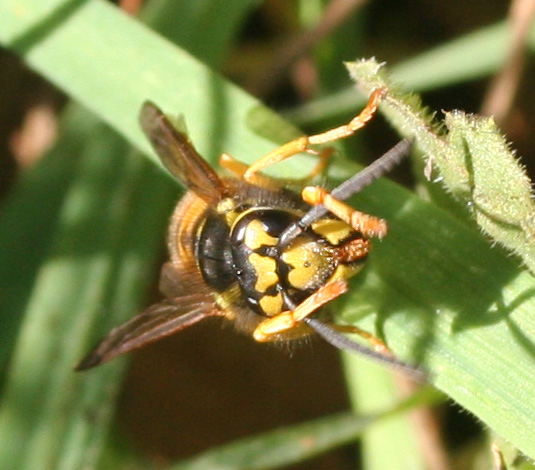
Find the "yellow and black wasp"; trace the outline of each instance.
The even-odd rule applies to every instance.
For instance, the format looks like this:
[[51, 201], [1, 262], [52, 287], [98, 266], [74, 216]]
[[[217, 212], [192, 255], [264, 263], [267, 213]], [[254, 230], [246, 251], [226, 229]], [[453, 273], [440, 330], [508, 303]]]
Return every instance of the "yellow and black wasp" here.
[[[385, 90], [379, 89], [372, 93], [367, 105], [360, 114], [347, 124], [318, 135], [300, 137], [267, 154], [250, 167], [225, 154], [220, 157], [220, 165], [234, 175], [221, 178], [199, 155], [184, 134], [177, 130], [154, 104], [146, 101], [140, 113], [141, 126], [164, 165], [188, 190], [176, 207], [169, 226], [168, 245], [171, 260], [162, 267], [160, 289], [165, 299], [110, 332], [78, 365], [77, 370], [90, 368], [117, 356], [177, 332], [208, 317], [222, 317], [233, 322], [237, 330], [251, 335], [258, 342], [290, 341], [316, 332], [336, 347], [352, 349], [413, 372], [412, 368], [394, 358], [381, 340], [355, 327], [334, 326], [323, 322], [315, 314], [325, 305], [348, 290], [348, 280], [361, 269], [371, 247], [370, 238], [383, 238], [387, 231], [386, 221], [353, 209], [343, 201], [395, 165], [408, 151], [410, 143], [404, 140], [382, 157], [330, 193], [322, 187], [305, 187], [300, 195], [288, 189], [279, 181], [259, 172], [264, 168], [301, 152], [315, 153], [322, 157], [313, 174], [320, 173], [328, 153], [315, 151], [313, 146], [350, 136], [371, 119]], [[370, 349], [348, 340], [340, 331], [355, 332], [367, 338], [376, 348]]]

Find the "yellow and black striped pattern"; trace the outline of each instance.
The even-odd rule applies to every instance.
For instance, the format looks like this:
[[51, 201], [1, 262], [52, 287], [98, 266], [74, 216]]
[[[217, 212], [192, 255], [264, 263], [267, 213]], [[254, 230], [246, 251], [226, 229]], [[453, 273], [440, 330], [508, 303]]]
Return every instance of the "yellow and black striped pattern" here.
[[[223, 198], [212, 212], [207, 213], [205, 222], [198, 229], [198, 243], [196, 253], [201, 273], [208, 285], [214, 289], [217, 306], [233, 319], [241, 319], [244, 311], [253, 312], [257, 317], [257, 323], [263, 317], [273, 317], [301, 302], [326, 283], [336, 280], [349, 278], [359, 270], [369, 250], [368, 242], [343, 221], [329, 217], [321, 218], [289, 245], [282, 248], [278, 247], [279, 236], [286, 227], [300, 219], [307, 209], [301, 202], [298, 206], [293, 200], [285, 201], [285, 192], [264, 190], [257, 198], [254, 192], [243, 197]], [[343, 248], [347, 245], [352, 247], [350, 255], [346, 256]]]

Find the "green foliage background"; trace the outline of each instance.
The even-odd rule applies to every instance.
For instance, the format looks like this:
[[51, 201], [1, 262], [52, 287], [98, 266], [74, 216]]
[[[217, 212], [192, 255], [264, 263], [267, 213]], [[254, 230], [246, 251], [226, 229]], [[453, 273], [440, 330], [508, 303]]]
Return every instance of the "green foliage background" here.
[[[72, 367], [97, 337], [141, 308], [158, 259], [167, 218], [176, 198], [176, 186], [137, 151], [153, 157], [136, 123], [140, 104], [149, 97], [167, 112], [186, 114], [189, 132], [199, 151], [212, 163], [223, 150], [250, 162], [296, 133], [284, 120], [211, 69], [222, 63], [246, 16], [259, 6], [259, 1], [197, 2], [150, 2], [141, 17], [171, 38], [171, 42], [104, 1], [19, 0], [0, 4], [0, 42], [73, 99], [61, 115], [61, 135], [54, 149], [21, 179], [5, 201], [0, 220], [0, 274], [2, 317], [0, 352], [3, 386], [0, 414], [0, 468], [17, 469], [134, 468], [148, 465], [118, 444], [117, 432], [111, 431], [125, 361], [118, 361], [85, 375], [73, 374]], [[408, 98], [372, 61], [351, 63], [348, 70], [364, 94], [383, 82], [392, 90], [381, 109], [400, 135], [416, 135], [415, 185], [427, 200], [389, 181], [379, 181], [352, 201], [361, 209], [388, 219], [391, 228], [388, 238], [377, 246], [364, 276], [356, 280], [353, 290], [339, 302], [338, 321], [378, 331], [399, 357], [429, 369], [432, 383], [526, 455], [535, 458], [534, 339], [535, 335], [533, 261], [533, 210], [529, 182], [493, 122], [453, 112], [446, 117], [447, 130], [422, 110], [416, 99]], [[333, 415], [219, 447], [188, 461], [173, 463], [169, 468], [269, 468], [299, 462], [364, 435], [364, 468], [425, 468], [423, 457], [401, 411], [441, 398], [426, 387], [408, 401], [398, 401], [387, 371], [347, 355], [344, 359], [348, 392], [357, 414]], [[394, 80], [404, 80], [407, 91], [430, 90], [493, 72], [505, 51], [506, 24], [493, 25], [391, 67]], [[329, 88], [340, 90], [344, 41], [339, 38], [317, 49], [317, 67], [323, 76], [324, 98], [287, 114], [302, 123], [312, 119], [328, 121], [334, 111], [355, 113], [358, 106], [357, 90], [330, 92]], [[340, 179], [354, 173], [358, 166], [340, 158], [330, 167], [331, 177]], [[293, 174], [314, 162], [304, 156], [282, 165], [279, 175]], [[421, 155], [433, 166], [431, 183], [423, 176]], [[315, 14], [297, 1], [303, 20]], [[349, 26], [363, 28], [365, 17], [358, 17]]]

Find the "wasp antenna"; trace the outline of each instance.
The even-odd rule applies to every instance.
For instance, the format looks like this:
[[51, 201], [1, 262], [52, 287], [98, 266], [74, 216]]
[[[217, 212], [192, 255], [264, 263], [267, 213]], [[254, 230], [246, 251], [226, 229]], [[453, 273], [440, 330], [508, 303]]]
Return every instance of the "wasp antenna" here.
[[302, 320], [326, 341], [333, 346], [341, 350], [349, 350], [375, 361], [387, 365], [396, 371], [400, 372], [405, 376], [419, 383], [426, 383], [429, 377], [427, 373], [416, 367], [399, 360], [392, 356], [381, 353], [353, 341], [330, 326], [315, 318], [308, 317]]
[[[357, 193], [400, 163], [408, 154], [414, 142], [414, 138], [408, 138], [402, 140], [384, 154], [361, 171], [342, 183], [337, 187], [331, 191], [331, 195], [342, 202]], [[281, 235], [279, 239], [279, 247], [286, 246], [314, 222], [329, 212], [325, 206], [321, 205], [316, 205], [309, 210], [298, 222], [287, 227]]]
[[331, 193], [335, 197], [340, 200], [345, 200], [357, 193], [377, 179], [390, 171], [404, 159], [408, 154], [413, 145], [414, 139], [403, 139], [379, 158], [366, 167], [361, 171], [335, 188]]

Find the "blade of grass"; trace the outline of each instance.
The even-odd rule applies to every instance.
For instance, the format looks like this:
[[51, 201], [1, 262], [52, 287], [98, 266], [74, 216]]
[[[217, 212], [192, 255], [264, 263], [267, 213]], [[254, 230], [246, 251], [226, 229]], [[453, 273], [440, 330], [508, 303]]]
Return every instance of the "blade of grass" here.
[[[74, 374], [73, 367], [87, 348], [90, 331], [106, 328], [137, 310], [143, 290], [138, 287], [147, 283], [152, 270], [146, 269], [161, 243], [161, 226], [170, 210], [155, 201], [169, 201], [169, 190], [174, 189], [170, 181], [162, 182], [162, 177], [142, 158], [128, 155], [126, 143], [83, 113], [89, 133], [101, 137], [88, 141], [59, 216], [52, 249], [47, 261], [39, 271], [25, 316], [25, 323], [18, 340], [0, 415], [0, 466], [4, 468], [81, 468], [88, 462], [96, 446], [100, 446], [112, 413], [111, 398], [115, 395], [121, 370], [120, 363], [97, 373], [91, 378]], [[103, 322], [102, 312], [108, 313]], [[138, 191], [146, 191], [142, 197]]]
[[[171, 2], [167, 0], [151, 0], [143, 9], [142, 19], [148, 24], [153, 25], [161, 35], [187, 50], [204, 63], [216, 68], [220, 65], [229, 50], [229, 46], [241, 27], [246, 14], [259, 4], [261, 0], [237, 0], [192, 2], [188, 1]], [[177, 24], [178, 11], [180, 22]]]
[[[46, 47], [38, 41], [41, 36], [45, 37], [49, 30], [71, 20], [69, 15], [76, 13], [79, 6], [67, 1], [51, 2], [31, 2], [0, 6], [2, 13], [4, 40], [11, 36], [28, 36], [36, 40], [37, 48], [44, 47], [49, 78], [53, 81], [72, 80], [71, 85], [79, 90], [80, 94], [72, 93], [82, 101], [89, 104], [104, 100], [110, 102], [109, 96], [119, 96], [125, 94], [114, 64], [117, 54], [134, 59], [128, 52], [132, 52], [125, 35], [121, 35], [125, 40], [117, 44], [118, 51], [114, 52], [103, 43], [114, 44], [115, 37], [114, 26], [100, 31], [99, 22], [108, 19], [111, 23], [123, 21], [123, 15], [105, 2], [94, 2], [87, 23], [59, 38], [59, 42], [67, 41], [56, 50], [57, 43]], [[6, 241], [0, 245], [1, 258], [8, 269], [0, 270], [0, 278], [6, 289], [2, 291], [1, 301], [5, 311], [20, 312], [27, 300], [27, 291], [38, 265], [47, 249], [47, 241], [55, 222], [56, 213], [65, 189], [71, 182], [72, 166], [78, 161], [70, 156], [80, 154], [79, 143], [90, 136], [81, 135], [79, 122], [64, 131], [66, 135], [75, 134], [64, 144], [67, 148], [46, 159], [23, 179], [22, 185], [6, 204], [0, 229], [0, 238]], [[169, 36], [174, 35], [175, 39], [185, 41], [191, 50], [210, 48], [211, 43], [215, 48], [210, 50], [210, 60], [220, 61], [238, 27], [241, 18], [256, 4], [258, 0], [234, 0], [224, 5], [231, 10], [224, 20], [219, 19], [218, 35], [192, 38], [183, 34], [180, 28], [168, 31]], [[148, 3], [148, 10], [145, 15], [149, 21], [168, 24], [169, 19], [177, 16], [173, 10], [184, 3], [189, 5], [187, 11], [181, 11], [181, 19], [193, 27], [193, 19], [200, 17], [204, 21], [209, 2], [199, 4], [200, 13], [188, 2], [174, 3], [158, 1]], [[101, 42], [95, 43], [96, 49], [90, 55], [100, 55], [106, 59], [98, 64], [94, 62], [96, 72], [89, 81], [76, 72], [77, 63], [72, 58], [80, 54], [85, 40], [83, 30], [87, 26]], [[14, 333], [22, 314], [6, 317], [2, 331], [3, 339], [0, 343], [0, 365], [4, 364], [13, 345]], [[128, 118], [132, 132], [138, 134], [138, 144], [148, 149], [146, 140], [139, 131], [137, 121], [138, 107], [133, 107]], [[183, 72], [188, 69], [188, 64], [208, 75], [209, 71], [184, 53], [186, 62]], [[175, 108], [170, 108], [172, 112], [196, 107], [196, 102], [187, 99]], [[95, 84], [105, 69], [110, 72], [103, 83]], [[151, 97], [148, 91], [134, 98], [138, 102]], [[181, 88], [195, 88], [195, 84], [187, 80], [182, 82]], [[169, 89], [175, 89], [177, 82], [176, 77], [168, 80]], [[113, 73], [115, 90], [106, 82]], [[140, 26], [128, 18], [124, 18], [128, 25]], [[41, 61], [40, 51], [31, 49], [28, 54], [35, 53]], [[151, 67], [156, 65], [158, 58], [154, 58]], [[41, 201], [43, 205], [36, 205], [35, 200]], [[147, 29], [145, 35], [154, 36]], [[24, 238], [13, 234], [27, 234]], [[173, 49], [172, 45], [166, 44], [167, 49]], [[132, 76], [139, 72], [131, 70]], [[177, 71], [177, 77], [184, 76]], [[85, 82], [85, 86], [76, 85]], [[186, 93], [182, 98], [189, 98]], [[66, 162], [60, 163], [62, 157]]]
[[402, 401], [393, 406], [377, 409], [372, 413], [359, 417], [349, 413], [343, 413], [314, 420], [254, 436], [212, 449], [197, 456], [170, 467], [170, 470], [197, 470], [204, 469], [219, 470], [228, 469], [266, 470], [304, 461], [338, 446], [354, 441], [368, 428], [374, 426], [418, 405], [434, 403], [440, 399], [440, 395], [431, 389], [425, 389]]
[[[361, 450], [362, 468], [368, 470], [423, 469], [427, 468], [420, 451], [414, 429], [407, 413], [398, 414], [369, 427], [361, 436]], [[378, 365], [356, 356], [345, 353], [343, 357], [349, 396], [352, 402], [354, 412], [358, 415], [370, 415], [395, 403], [399, 400], [400, 392], [393, 380], [392, 373]]]
[[[487, 26], [441, 45], [391, 67], [391, 73], [396, 82], [402, 84], [404, 90], [422, 92], [489, 76], [499, 69], [507, 52], [509, 31], [507, 22], [500, 22], [493, 25]], [[362, 105], [365, 101], [364, 97], [355, 96], [353, 87], [350, 87], [307, 103], [285, 113], [286, 117], [297, 125], [303, 126], [344, 115], [353, 113], [355, 108]], [[535, 26], [528, 45], [531, 52], [535, 52]]]
[[4, 202], [1, 213], [0, 224], [0, 258], [2, 262], [0, 268], [0, 303], [2, 307], [2, 327], [0, 331], [0, 372], [5, 373], [10, 353], [13, 348], [17, 333], [36, 273], [50, 246], [64, 194], [70, 186], [79, 161], [77, 157], [83, 148], [83, 143], [89, 136], [81, 132], [79, 117], [75, 115], [64, 127], [64, 132], [67, 137], [61, 139], [61, 151], [57, 149], [53, 150], [48, 157], [42, 160], [22, 176], [16, 188]]
[[364, 280], [357, 280], [357, 286], [341, 302], [341, 322], [353, 324], [360, 318], [359, 326], [370, 331], [377, 331], [386, 338], [396, 355], [429, 370], [434, 384], [500, 434], [508, 439], [528, 455], [535, 455], [535, 433], [530, 425], [535, 417], [535, 398], [531, 393], [531, 385], [535, 379], [535, 320], [532, 314], [535, 304], [535, 279], [499, 249], [493, 248], [475, 231], [445, 212], [414, 197], [386, 182], [379, 181], [356, 198], [359, 208], [389, 220], [390, 233], [381, 244], [376, 244]]
[[[24, 57], [27, 63], [118, 131], [138, 148], [153, 158], [153, 154], [137, 123], [137, 116], [143, 100], [151, 99], [169, 113], [183, 113], [187, 118], [188, 132], [203, 156], [212, 162], [224, 150], [251, 161], [272, 148], [273, 142], [252, 133], [247, 126], [249, 113], [258, 111], [259, 103], [219, 76], [182, 49], [176, 47], [139, 23], [124, 15], [109, 3], [99, 0], [88, 0], [84, 2], [21, 0], [15, 4], [5, 3], [0, 4], [1, 29], [0, 40], [4, 46]], [[89, 80], [81, 70], [99, 70]], [[269, 114], [269, 120], [281, 119]]]
[[[48, 205], [35, 206], [37, 192], [33, 184], [24, 185], [12, 202], [14, 224], [5, 225], [5, 238], [19, 240], [17, 228], [43, 226], [52, 234], [56, 220], [50, 210], [58, 211], [66, 186], [72, 187], [61, 214], [80, 211], [80, 224], [73, 231], [61, 224], [56, 228], [54, 249], [48, 263], [40, 271], [26, 316], [26, 325], [20, 338], [4, 403], [0, 431], [7, 438], [2, 440], [2, 468], [82, 468], [97, 458], [113, 411], [114, 396], [121, 376], [119, 364], [106, 372], [98, 372], [85, 380], [73, 374], [72, 368], [88, 345], [88, 334], [102, 333], [139, 309], [140, 295], [148, 281], [139, 279], [152, 271], [145, 268], [160, 250], [162, 228], [168, 219], [171, 181], [161, 182], [162, 175], [155, 176], [144, 164], [135, 171], [127, 163], [137, 161], [133, 157], [125, 161], [125, 168], [118, 166], [117, 155], [126, 154], [124, 143], [84, 113], [77, 112], [74, 126], [75, 138], [69, 133], [56, 152], [65, 156], [64, 172], [58, 173], [53, 189], [58, 199], [46, 199], [52, 192], [43, 187], [43, 199]], [[99, 136], [97, 151], [81, 156], [85, 171], [79, 170], [77, 178], [69, 163], [78, 161], [72, 155], [81, 153], [82, 140], [79, 129], [85, 126], [85, 133], [93, 142], [95, 134]], [[7, 251], [17, 265], [23, 264], [23, 271], [29, 271], [23, 257], [28, 250], [24, 244], [20, 249]], [[31, 275], [17, 281], [19, 297], [11, 295], [20, 304], [8, 313], [15, 313], [24, 303], [19, 293], [31, 283]], [[87, 165], [103, 164], [93, 188], [87, 178]], [[251, 7], [251, 2], [243, 2], [240, 10], [235, 2], [232, 20]], [[39, 252], [42, 256], [48, 247], [42, 240], [44, 233], [39, 233]], [[56, 259], [65, 249], [69, 254], [63, 263], [57, 263]], [[38, 167], [35, 172], [38, 181], [48, 175]], [[228, 38], [214, 37], [219, 46], [228, 42]], [[102, 207], [120, 212], [108, 217]], [[101, 322], [103, 311], [110, 312], [106, 322]], [[59, 324], [43, 333], [43, 325]], [[4, 269], [2, 273], [9, 279], [12, 269]], [[62, 66], [66, 70], [70, 63], [63, 61]], [[56, 158], [50, 166], [59, 167]], [[89, 298], [83, 303], [84, 291]], [[80, 143], [76, 151], [73, 142]], [[20, 203], [28, 205], [26, 212]], [[37, 256], [31, 260], [37, 265]], [[11, 334], [16, 328], [14, 321]]]

